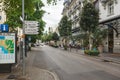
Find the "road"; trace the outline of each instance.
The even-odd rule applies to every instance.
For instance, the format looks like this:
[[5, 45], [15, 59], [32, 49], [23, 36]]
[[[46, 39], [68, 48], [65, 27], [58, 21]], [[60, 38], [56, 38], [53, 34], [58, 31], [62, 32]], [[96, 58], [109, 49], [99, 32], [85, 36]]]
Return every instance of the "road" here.
[[96, 59], [90, 58], [86, 56], [81, 55], [69, 52], [70, 51], [65, 51], [61, 49], [54, 48], [47, 46], [43, 46], [41, 47], [40, 46], [33, 48], [33, 49], [29, 54], [31, 57], [32, 55], [30, 62], [32, 66], [42, 69], [46, 69], [56, 73], [60, 79], [61, 80], [120, 80], [120, 64], [111, 63], [111, 62], [106, 63]]

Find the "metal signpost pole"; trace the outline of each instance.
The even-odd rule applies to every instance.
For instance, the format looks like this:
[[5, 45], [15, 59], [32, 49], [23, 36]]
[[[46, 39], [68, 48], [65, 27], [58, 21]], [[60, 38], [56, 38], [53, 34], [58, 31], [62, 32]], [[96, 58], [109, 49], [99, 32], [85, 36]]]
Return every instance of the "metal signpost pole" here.
[[24, 0], [22, 0], [22, 12], [23, 24], [23, 75], [25, 75], [25, 37], [24, 24]]

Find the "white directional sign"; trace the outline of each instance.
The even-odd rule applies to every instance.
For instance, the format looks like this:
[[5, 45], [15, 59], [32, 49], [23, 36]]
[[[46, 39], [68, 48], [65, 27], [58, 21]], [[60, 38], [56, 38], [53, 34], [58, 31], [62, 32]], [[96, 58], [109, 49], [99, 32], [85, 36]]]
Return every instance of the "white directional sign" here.
[[34, 34], [32, 35], [36, 34], [39, 34], [39, 32], [32, 32], [28, 31], [24, 34]]
[[38, 30], [39, 32], [38, 22], [36, 21], [24, 21], [24, 28], [25, 34], [39, 34], [39, 33]]
[[32, 32], [37, 32], [38, 30], [38, 28], [25, 28], [25, 32], [29, 32], [27, 31]]
[[24, 21], [25, 26], [30, 27], [37, 27], [38, 26], [38, 22], [36, 21]]

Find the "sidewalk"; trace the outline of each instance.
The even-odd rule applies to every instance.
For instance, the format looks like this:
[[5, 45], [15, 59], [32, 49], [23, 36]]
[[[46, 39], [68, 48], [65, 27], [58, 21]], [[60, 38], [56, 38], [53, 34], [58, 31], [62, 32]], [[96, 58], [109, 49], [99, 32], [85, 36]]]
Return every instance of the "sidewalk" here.
[[[103, 53], [98, 56], [95, 56], [91, 58], [96, 58], [106, 62], [112, 62], [120, 64], [120, 53]], [[87, 56], [85, 55], [84, 54], [84, 50], [71, 49], [71, 51], [68, 49], [68, 51], [75, 53], [80, 55]]]
[[26, 59], [26, 72], [25, 70], [26, 74], [25, 76], [22, 76], [22, 70], [23, 72], [22, 67], [22, 63], [19, 63], [12, 68], [12, 72], [10, 73], [0, 73], [0, 80], [59, 80], [56, 74], [47, 70], [42, 69], [34, 67], [33, 67], [31, 62], [34, 62], [31, 60], [34, 60], [34, 57], [30, 54], [33, 54], [31, 53], [35, 51], [31, 51], [27, 54], [29, 54], [27, 58]]
[[103, 61], [114, 62], [120, 64], [120, 53], [103, 53], [100, 55], [100, 59], [105, 60]]

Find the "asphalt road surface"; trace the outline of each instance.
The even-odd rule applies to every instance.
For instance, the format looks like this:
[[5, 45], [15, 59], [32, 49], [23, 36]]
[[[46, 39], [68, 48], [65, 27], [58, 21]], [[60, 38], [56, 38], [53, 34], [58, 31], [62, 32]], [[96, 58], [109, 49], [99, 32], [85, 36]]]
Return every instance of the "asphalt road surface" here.
[[29, 61], [32, 63], [32, 66], [42, 69], [46, 69], [56, 73], [60, 79], [61, 80], [120, 80], [120, 64], [110, 63], [112, 62], [105, 63], [107, 62], [102, 62], [101, 60], [97, 60], [95, 59], [89, 58], [86, 56], [81, 55], [69, 52], [70, 51], [65, 51], [61, 49], [54, 48], [47, 46], [41, 46], [43, 47], [38, 46], [34, 48], [33, 49], [29, 54], [33, 57], [31, 58], [34, 58]]

